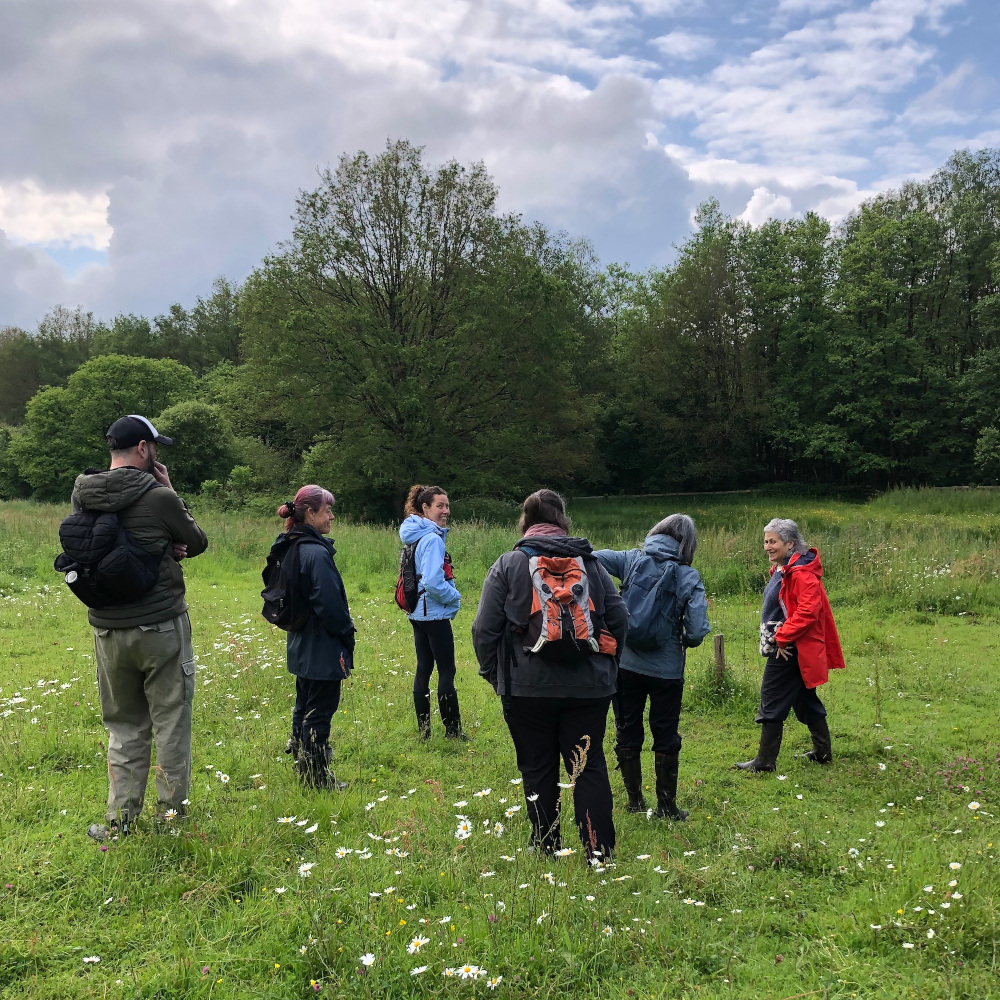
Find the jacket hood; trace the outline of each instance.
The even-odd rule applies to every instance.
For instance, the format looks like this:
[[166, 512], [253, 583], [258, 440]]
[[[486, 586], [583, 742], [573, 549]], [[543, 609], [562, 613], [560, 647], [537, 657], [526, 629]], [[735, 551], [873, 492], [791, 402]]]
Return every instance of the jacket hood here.
[[534, 554], [561, 557], [574, 557], [592, 555], [593, 551], [591, 543], [585, 538], [566, 536], [543, 536], [539, 535], [521, 539], [515, 544], [514, 549], [520, 549], [530, 555]]
[[105, 512], [117, 512], [130, 506], [151, 489], [159, 485], [151, 474], [132, 467], [124, 467], [111, 470], [95, 471], [89, 470], [76, 478], [73, 490], [73, 502], [87, 509]]
[[822, 566], [817, 548], [810, 548], [806, 553], [799, 555], [793, 555], [785, 567], [785, 574], [794, 571], [813, 573], [818, 578], [822, 578]]
[[656, 534], [646, 537], [643, 546], [643, 552], [652, 557], [659, 560], [671, 559], [678, 560], [679, 544], [672, 536], [662, 534]]
[[440, 527], [432, 521], [419, 515], [413, 514], [404, 519], [399, 528], [399, 533], [401, 540], [404, 544], [410, 544], [418, 541], [427, 535], [436, 532], [444, 539], [449, 529]]

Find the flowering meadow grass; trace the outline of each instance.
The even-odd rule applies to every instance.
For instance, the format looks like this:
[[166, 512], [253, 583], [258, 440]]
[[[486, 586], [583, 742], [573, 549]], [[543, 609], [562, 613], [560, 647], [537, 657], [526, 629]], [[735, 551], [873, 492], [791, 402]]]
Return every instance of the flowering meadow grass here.
[[[283, 637], [259, 618], [259, 569], [278, 522], [231, 514], [199, 513], [213, 547], [186, 567], [198, 664], [191, 818], [155, 827], [148, 808], [133, 837], [101, 847], [83, 833], [104, 812], [106, 739], [97, 703], [92, 643], [84, 611], [51, 570], [59, 507], [0, 505], [0, 826], [0, 998], [529, 996], [534, 997], [986, 997], [997, 985], [995, 817], [998, 784], [996, 723], [1000, 590], [1000, 495], [938, 491], [887, 495], [868, 504], [747, 496], [577, 503], [572, 510], [579, 529], [601, 545], [633, 545], [656, 519], [679, 506], [696, 516], [702, 534], [697, 564], [712, 596], [711, 624], [725, 634], [729, 671], [721, 690], [714, 684], [709, 643], [689, 655], [679, 801], [692, 812], [688, 823], [669, 824], [618, 811], [618, 854], [605, 865], [587, 868], [567, 816], [561, 858], [534, 856], [512, 749], [493, 692], [476, 675], [468, 629], [488, 564], [516, 537], [511, 528], [460, 522], [448, 540], [465, 603], [456, 624], [459, 689], [469, 744], [446, 742], [436, 716], [432, 740], [418, 743], [411, 702], [412, 632], [392, 601], [398, 545], [388, 528], [335, 524], [338, 557], [360, 632], [357, 666], [333, 727], [337, 775], [352, 782], [344, 794], [302, 792], [283, 753], [293, 686], [283, 662]], [[742, 775], [729, 768], [755, 748], [757, 600], [765, 576], [759, 529], [772, 514], [796, 517], [821, 550], [848, 663], [821, 692], [830, 712], [836, 763], [823, 769], [795, 756], [809, 747], [806, 730], [790, 722], [776, 775]], [[652, 786], [652, 754], [643, 767]]]

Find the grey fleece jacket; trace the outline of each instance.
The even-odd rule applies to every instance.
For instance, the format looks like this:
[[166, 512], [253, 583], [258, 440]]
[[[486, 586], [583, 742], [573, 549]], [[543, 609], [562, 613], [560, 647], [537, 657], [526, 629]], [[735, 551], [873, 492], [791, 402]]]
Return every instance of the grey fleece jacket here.
[[149, 592], [130, 604], [88, 610], [89, 621], [95, 628], [128, 628], [156, 624], [178, 616], [187, 610], [183, 572], [172, 551], [173, 544], [186, 544], [188, 557], [198, 556], [207, 548], [207, 537], [188, 511], [184, 502], [174, 491], [159, 484], [151, 474], [131, 466], [112, 470], [88, 471], [75, 480], [72, 497], [74, 511], [83, 508], [105, 512], [120, 512], [122, 523], [137, 544], [158, 556], [163, 553], [158, 581]]
[[528, 556], [535, 553], [584, 557], [592, 598], [598, 610], [602, 600], [606, 628], [616, 639], [620, 654], [627, 629], [628, 613], [612, 579], [593, 555], [592, 547], [587, 539], [564, 536], [532, 536], [519, 541], [512, 552], [505, 553], [494, 564], [484, 581], [478, 611], [472, 627], [472, 637], [481, 675], [491, 683], [498, 694], [522, 697], [593, 698], [612, 696], [617, 688], [618, 658], [604, 654], [593, 654], [579, 664], [556, 664], [524, 651], [524, 637], [531, 611], [532, 591]]

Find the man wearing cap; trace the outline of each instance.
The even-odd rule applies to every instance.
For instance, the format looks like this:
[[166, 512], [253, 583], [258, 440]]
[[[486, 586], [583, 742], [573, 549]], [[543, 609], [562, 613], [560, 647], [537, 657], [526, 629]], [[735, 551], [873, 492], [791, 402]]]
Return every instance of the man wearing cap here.
[[105, 435], [112, 455], [109, 470], [89, 469], [75, 480], [72, 498], [74, 508], [116, 513], [134, 542], [161, 559], [158, 578], [152, 589], [128, 603], [88, 610], [90, 624], [94, 627], [98, 686], [104, 724], [108, 730], [109, 791], [105, 824], [93, 824], [87, 833], [96, 839], [125, 834], [142, 809], [155, 737], [157, 758], [155, 772], [159, 814], [183, 814], [187, 802], [191, 765], [191, 731], [195, 665], [180, 559], [200, 555], [207, 547], [207, 538], [171, 486], [166, 466], [157, 460], [157, 447], [173, 444], [144, 417], [130, 414], [114, 422]]

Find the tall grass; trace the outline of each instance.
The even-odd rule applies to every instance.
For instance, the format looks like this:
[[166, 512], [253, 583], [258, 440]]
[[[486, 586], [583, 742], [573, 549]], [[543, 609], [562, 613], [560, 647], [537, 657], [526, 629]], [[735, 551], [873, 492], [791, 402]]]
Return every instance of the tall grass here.
[[[260, 568], [279, 521], [250, 513], [195, 510], [211, 539], [210, 552], [185, 564], [198, 662], [190, 823], [159, 831], [144, 817], [133, 836], [103, 852], [82, 831], [104, 811], [106, 741], [94, 685], [93, 650], [85, 613], [51, 569], [61, 508], [11, 503], [0, 507], [0, 825], [0, 1000], [347, 997], [369, 999], [491, 996], [486, 980], [443, 976], [466, 962], [487, 967], [501, 997], [653, 998], [944, 998], [989, 996], [997, 991], [996, 739], [995, 535], [990, 493], [959, 496], [961, 513], [938, 494], [912, 493], [862, 504], [797, 497], [701, 498], [676, 506], [641, 500], [573, 504], [575, 528], [599, 545], [634, 546], [657, 519], [679, 507], [696, 516], [701, 541], [696, 562], [709, 585], [713, 628], [724, 633], [730, 673], [722, 691], [714, 682], [708, 643], [688, 655], [679, 800], [692, 814], [687, 824], [664, 824], [619, 811], [616, 866], [589, 870], [580, 857], [545, 858], [529, 852], [524, 808], [513, 753], [494, 692], [477, 677], [468, 634], [480, 583], [495, 557], [517, 538], [510, 523], [459, 521], [449, 539], [464, 603], [456, 624], [458, 684], [469, 745], [444, 741], [437, 717], [430, 742], [417, 741], [410, 699], [414, 653], [409, 625], [391, 600], [400, 543], [391, 528], [339, 523], [333, 532], [360, 639], [356, 672], [346, 687], [333, 732], [337, 770], [352, 786], [340, 796], [299, 789], [283, 752], [293, 685], [285, 669], [283, 638], [259, 618]], [[759, 593], [765, 577], [760, 528], [772, 515], [794, 516], [822, 553], [849, 665], [821, 693], [830, 710], [836, 763], [820, 769], [796, 757], [809, 743], [803, 728], [789, 724], [777, 776], [736, 774], [730, 764], [752, 752], [760, 659], [755, 648]], [[456, 813], [469, 815], [474, 835], [456, 839]], [[406, 947], [418, 933], [430, 940], [417, 955]], [[565, 844], [577, 848], [567, 815]]]

